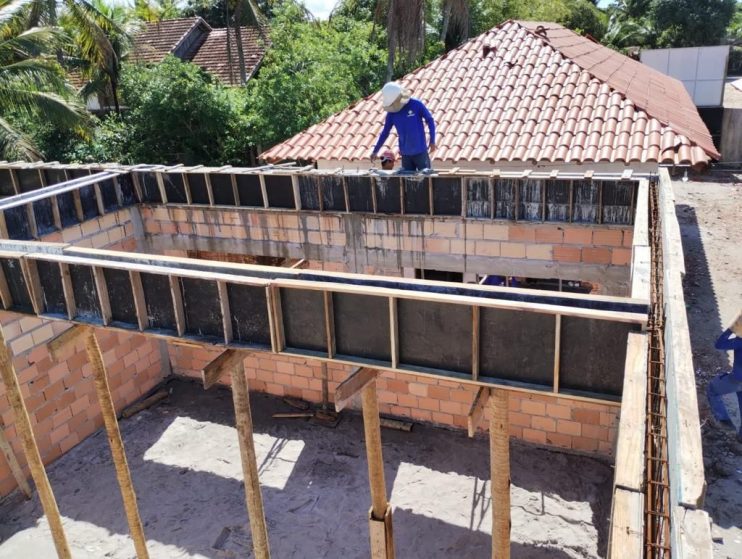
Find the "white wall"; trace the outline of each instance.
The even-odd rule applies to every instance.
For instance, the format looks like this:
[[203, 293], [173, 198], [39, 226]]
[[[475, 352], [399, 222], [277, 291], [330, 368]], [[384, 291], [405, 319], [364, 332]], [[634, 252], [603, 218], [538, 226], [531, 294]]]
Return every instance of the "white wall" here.
[[643, 50], [640, 56], [641, 62], [661, 72], [676, 78], [682, 82], [698, 107], [717, 107], [722, 105], [724, 85], [729, 49], [728, 45], [719, 46], [684, 48]]

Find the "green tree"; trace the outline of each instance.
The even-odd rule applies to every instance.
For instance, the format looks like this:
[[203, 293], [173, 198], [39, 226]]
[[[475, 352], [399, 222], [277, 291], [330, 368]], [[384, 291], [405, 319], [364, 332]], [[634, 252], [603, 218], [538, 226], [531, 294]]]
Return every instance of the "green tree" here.
[[727, 28], [735, 14], [736, 0], [653, 0], [651, 13], [654, 26], [658, 33], [657, 45], [661, 47], [682, 47], [712, 45], [717, 44], [725, 37]]
[[244, 102], [244, 90], [225, 88], [195, 65], [168, 56], [163, 62], [154, 66], [125, 65], [120, 86], [129, 110], [120, 119], [125, 126], [124, 158], [130, 163], [136, 162], [202, 164], [243, 163], [247, 154], [246, 123], [243, 112]]
[[145, 22], [158, 22], [164, 20], [177, 18], [181, 16], [181, 10], [177, 0], [134, 0], [133, 6], [128, 10], [132, 18]]
[[262, 148], [266, 148], [309, 127], [364, 96], [376, 91], [381, 85], [384, 72], [386, 56], [382, 48], [370, 41], [372, 23], [360, 22], [343, 17], [333, 17], [329, 22], [307, 22], [299, 7], [288, 3], [279, 9], [271, 29], [271, 44], [257, 78], [249, 80], [247, 103], [251, 138]]
[[60, 47], [61, 32], [57, 29], [46, 27], [28, 27], [34, 18], [33, 10], [21, 3], [10, 0], [0, 0], [0, 158], [38, 160], [43, 156], [28, 133], [29, 127], [41, 122], [50, 122], [65, 128], [83, 130], [88, 124], [87, 114], [64, 79], [64, 73], [54, 54]]

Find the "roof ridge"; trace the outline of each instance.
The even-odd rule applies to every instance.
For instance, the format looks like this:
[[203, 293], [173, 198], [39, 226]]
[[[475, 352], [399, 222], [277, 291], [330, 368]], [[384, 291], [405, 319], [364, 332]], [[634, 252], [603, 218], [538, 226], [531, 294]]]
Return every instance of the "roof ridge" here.
[[[597, 75], [592, 71], [581, 64], [574, 58], [568, 56], [559, 48], [551, 43], [547, 33], [541, 34], [529, 28], [525, 23], [538, 24], [537, 29], [545, 23], [562, 29], [582, 39], [589, 40], [570, 29], [554, 22], [539, 22], [523, 20], [507, 20], [513, 22], [557, 53], [566, 61], [577, 66], [592, 78], [604, 83], [613, 91], [619, 94], [645, 113], [650, 117], [656, 120], [665, 127], [669, 127], [685, 137], [691, 143], [702, 149], [709, 155], [715, 158], [719, 158], [721, 154], [715, 149], [710, 133], [706, 130], [713, 149], [708, 149], [708, 147], [693, 139], [693, 134], [688, 134], [695, 131], [692, 126], [672, 121], [666, 118], [661, 117], [648, 107], [648, 104], [636, 99], [629, 91], [625, 91], [610, 83], [610, 77], [619, 72], [620, 67], [615, 68], [607, 79]], [[643, 64], [601, 44], [590, 41], [599, 48], [606, 49], [635, 63], [640, 64], [659, 79], [674, 81], [673, 85], [679, 85], [678, 91], [682, 90], [687, 95], [685, 88], [679, 80]]]

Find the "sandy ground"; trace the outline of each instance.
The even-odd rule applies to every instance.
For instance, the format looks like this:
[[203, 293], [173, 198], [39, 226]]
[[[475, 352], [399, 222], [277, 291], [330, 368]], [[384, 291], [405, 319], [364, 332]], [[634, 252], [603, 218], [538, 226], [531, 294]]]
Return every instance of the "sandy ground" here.
[[[708, 486], [705, 508], [712, 517], [715, 557], [735, 559], [742, 557], [742, 445], [736, 442], [733, 432], [721, 429], [710, 417], [705, 392], [708, 380], [721, 370], [729, 370], [731, 355], [714, 349], [715, 340], [724, 328], [728, 326], [742, 308], [742, 239], [740, 235], [740, 219], [742, 215], [742, 175], [713, 173], [685, 183], [677, 180], [674, 184], [676, 195], [676, 212], [679, 219], [685, 254], [686, 274], [684, 285], [690, 332], [697, 379], [704, 445], [704, 457]], [[740, 421], [736, 397], [727, 398], [727, 407], [733, 414], [737, 426]]]
[[[207, 392], [189, 382], [173, 381], [170, 400], [120, 423], [152, 558], [216, 558], [252, 557], [243, 495], [241, 469], [230, 392], [218, 388]], [[368, 558], [367, 514], [370, 503], [361, 417], [347, 414], [335, 430], [301, 420], [272, 420], [271, 413], [288, 408], [280, 399], [258, 394], [251, 396], [260, 473], [273, 558]], [[383, 430], [386, 481], [394, 508], [394, 534], [399, 558], [490, 558], [489, 443], [483, 439], [470, 440], [462, 433], [416, 425], [411, 433]], [[512, 446], [512, 556], [516, 559], [600, 558], [605, 553], [612, 467], [599, 460], [540, 449], [514, 442]], [[104, 432], [98, 432], [48, 468], [75, 559], [128, 558], [134, 557]], [[25, 502], [16, 497], [0, 504], [0, 558], [54, 558], [48, 527], [37, 499]]]

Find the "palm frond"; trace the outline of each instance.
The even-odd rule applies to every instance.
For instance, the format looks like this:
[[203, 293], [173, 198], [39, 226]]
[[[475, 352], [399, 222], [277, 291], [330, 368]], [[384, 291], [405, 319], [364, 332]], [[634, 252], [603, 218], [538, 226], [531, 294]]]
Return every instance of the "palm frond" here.
[[89, 116], [82, 104], [75, 100], [66, 99], [60, 95], [35, 89], [9, 88], [0, 82], [0, 115], [11, 109], [15, 112], [32, 117], [41, 116], [61, 126], [74, 128], [85, 127], [89, 124]]
[[93, 6], [83, 0], [65, 0], [65, 4], [74, 23], [77, 31], [76, 40], [82, 56], [98, 66], [112, 71], [118, 66], [118, 57], [106, 32], [113, 30], [116, 26]]
[[42, 155], [36, 148], [28, 137], [12, 126], [4, 119], [0, 116], [0, 158], [8, 160], [15, 160], [20, 159], [32, 161], [41, 160]]
[[64, 36], [60, 28], [40, 27], [34, 27], [14, 36], [4, 39], [0, 39], [0, 63], [17, 58], [31, 57], [40, 55], [45, 52], [50, 52], [61, 46]]

